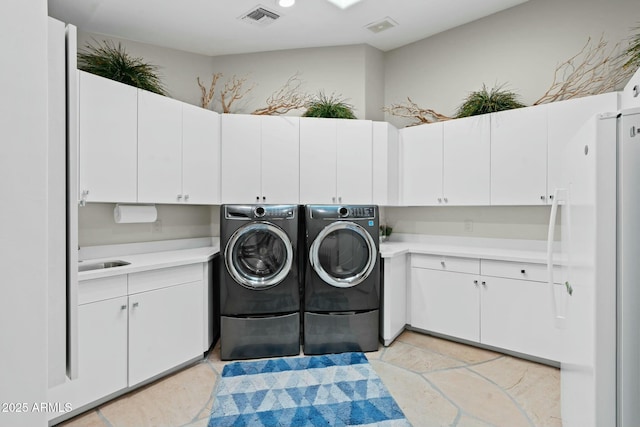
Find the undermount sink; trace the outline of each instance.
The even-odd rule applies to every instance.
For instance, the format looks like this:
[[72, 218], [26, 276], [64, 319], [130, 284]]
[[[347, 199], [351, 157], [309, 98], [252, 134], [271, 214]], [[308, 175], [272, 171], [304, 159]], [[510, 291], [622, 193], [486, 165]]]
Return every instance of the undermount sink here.
[[93, 270], [110, 268], [124, 266], [131, 264], [125, 261], [117, 260], [113, 261], [98, 262], [94, 263], [84, 264], [81, 262], [79, 263], [78, 270], [80, 272]]

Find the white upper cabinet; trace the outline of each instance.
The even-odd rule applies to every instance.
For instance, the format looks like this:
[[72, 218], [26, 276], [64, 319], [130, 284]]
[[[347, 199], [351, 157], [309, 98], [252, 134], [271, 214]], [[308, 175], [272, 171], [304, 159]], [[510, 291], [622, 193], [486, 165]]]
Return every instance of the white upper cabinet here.
[[168, 203], [219, 204], [220, 133], [219, 114], [153, 93], [140, 90], [138, 97], [138, 203]]
[[373, 203], [377, 205], [386, 206], [393, 206], [398, 205], [399, 201], [399, 145], [399, 131], [392, 125], [385, 122], [373, 122], [372, 125], [373, 134], [372, 138], [373, 148], [373, 175], [372, 179], [373, 193]]
[[640, 107], [640, 69], [638, 69], [625, 86], [621, 94], [620, 104], [620, 108], [623, 109], [636, 108]]
[[80, 71], [79, 80], [79, 199], [91, 202], [137, 202], [137, 89], [111, 80]]
[[262, 173], [261, 180], [261, 202], [275, 204], [297, 204], [299, 199], [299, 118], [295, 117], [271, 116], [261, 116], [261, 123], [262, 127], [261, 166]]
[[372, 122], [367, 120], [352, 120], [336, 119], [336, 142], [337, 154], [336, 158], [337, 166], [336, 195], [338, 203], [361, 204], [371, 204], [373, 197], [373, 187], [372, 183], [373, 167]]
[[298, 203], [299, 149], [299, 119], [288, 117], [224, 114], [222, 120], [222, 203]]
[[490, 114], [445, 121], [443, 125], [443, 205], [488, 205], [490, 201]]
[[619, 93], [613, 92], [600, 95], [591, 96], [564, 101], [555, 102], [548, 104], [548, 192], [548, 199], [552, 197], [555, 189], [561, 181], [564, 152], [566, 145], [584, 124], [598, 113], [615, 112], [619, 109]]
[[188, 104], [182, 104], [182, 185], [183, 201], [192, 204], [207, 204], [211, 205], [220, 204], [220, 117], [218, 113]]
[[183, 201], [181, 184], [182, 176], [182, 103], [173, 99], [153, 93], [140, 90], [138, 96], [138, 201], [144, 203], [176, 203]]
[[306, 204], [321, 203], [371, 204], [373, 197], [372, 174], [373, 163], [372, 136], [372, 122], [367, 120], [304, 118], [300, 118], [300, 203]]
[[442, 203], [443, 157], [443, 122], [410, 127], [400, 130], [400, 204], [408, 206], [434, 206]]
[[491, 205], [546, 205], [547, 194], [547, 105], [541, 105], [532, 107], [510, 110], [491, 114]]

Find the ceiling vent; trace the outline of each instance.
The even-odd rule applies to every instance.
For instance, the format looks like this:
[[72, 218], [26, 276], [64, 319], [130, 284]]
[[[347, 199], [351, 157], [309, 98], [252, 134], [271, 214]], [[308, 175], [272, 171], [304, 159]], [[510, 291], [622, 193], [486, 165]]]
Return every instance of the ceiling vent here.
[[398, 25], [398, 23], [389, 17], [386, 17], [381, 20], [371, 23], [365, 26], [365, 28], [374, 33], [378, 33], [389, 29], [394, 27]]
[[270, 24], [279, 18], [281, 18], [279, 14], [260, 5], [258, 5], [248, 12], [239, 17], [239, 19], [252, 24], [260, 26], [265, 26]]

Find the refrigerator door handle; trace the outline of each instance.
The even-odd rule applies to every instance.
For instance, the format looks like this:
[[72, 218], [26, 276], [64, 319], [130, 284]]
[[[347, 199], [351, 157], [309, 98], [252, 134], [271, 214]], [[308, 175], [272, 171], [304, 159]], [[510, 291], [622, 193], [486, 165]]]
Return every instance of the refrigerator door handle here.
[[547, 273], [552, 309], [552, 314], [554, 318], [556, 328], [560, 329], [564, 329], [566, 317], [558, 314], [558, 306], [556, 298], [554, 276], [553, 247], [557, 217], [558, 205], [566, 200], [566, 189], [556, 188], [554, 192], [549, 222], [547, 245]]

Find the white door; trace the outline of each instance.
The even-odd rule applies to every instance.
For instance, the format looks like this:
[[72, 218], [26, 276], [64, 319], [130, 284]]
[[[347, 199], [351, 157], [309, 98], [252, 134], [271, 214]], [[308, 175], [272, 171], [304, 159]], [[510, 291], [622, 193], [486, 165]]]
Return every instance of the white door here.
[[297, 204], [299, 200], [299, 183], [300, 179], [299, 164], [299, 118], [295, 117], [269, 116], [262, 116], [262, 125], [261, 167], [262, 173], [261, 202], [272, 204]]
[[183, 104], [182, 135], [182, 189], [184, 202], [194, 204], [220, 204], [220, 115], [212, 111], [187, 104]]
[[443, 124], [443, 203], [449, 205], [489, 205], [490, 198], [490, 115], [489, 114], [446, 121]]
[[399, 204], [399, 157], [399, 147], [398, 143], [399, 137], [399, 131], [394, 126], [384, 122], [373, 122], [373, 132], [372, 139], [373, 149], [372, 168], [373, 204], [385, 206], [394, 206]]
[[493, 113], [491, 118], [491, 205], [545, 205], [547, 200], [547, 105], [541, 105]]
[[80, 71], [79, 80], [79, 198], [92, 202], [137, 202], [137, 89], [133, 87], [104, 78]]
[[302, 117], [300, 121], [300, 204], [323, 204], [337, 203], [336, 193], [337, 179], [337, 149], [336, 145], [337, 119], [308, 118]]
[[167, 370], [202, 355], [202, 340], [203, 332], [202, 315], [203, 309], [202, 292], [202, 280], [182, 285], [174, 286], [129, 296], [129, 386], [135, 385]]
[[221, 119], [221, 195], [222, 203], [256, 203], [260, 201], [261, 191], [261, 117], [252, 115], [222, 114]]
[[139, 90], [138, 97], [138, 202], [147, 203], [177, 203], [183, 201], [182, 184], [182, 103], [171, 98], [146, 91]]
[[410, 303], [411, 326], [421, 329], [477, 342], [480, 340], [480, 308], [479, 279], [477, 275], [416, 268], [412, 268]]
[[400, 190], [401, 204], [407, 206], [426, 206], [442, 204], [443, 154], [443, 122], [400, 129]]
[[372, 122], [367, 120], [347, 120], [343, 119], [336, 122], [337, 176], [336, 186], [337, 202], [353, 204], [371, 204], [373, 199], [372, 169], [373, 163]]
[[555, 361], [560, 361], [560, 330], [555, 328], [549, 300], [549, 291], [547, 283], [494, 277], [483, 277], [481, 293], [481, 343]]

